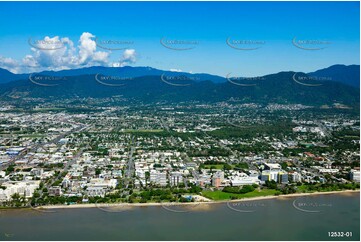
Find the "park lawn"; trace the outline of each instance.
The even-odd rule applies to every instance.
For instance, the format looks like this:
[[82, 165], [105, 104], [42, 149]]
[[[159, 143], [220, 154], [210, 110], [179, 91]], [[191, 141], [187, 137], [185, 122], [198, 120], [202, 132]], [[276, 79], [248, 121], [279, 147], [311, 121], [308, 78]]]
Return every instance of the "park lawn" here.
[[204, 169], [211, 169], [212, 166], [214, 169], [218, 169], [222, 170], [224, 168], [224, 164], [217, 164], [215, 165], [204, 165]]
[[348, 183], [349, 184], [345, 184], [344, 187], [341, 188], [337, 186], [324, 187], [320, 186], [323, 184], [318, 184], [314, 185], [315, 189], [310, 189], [310, 186], [305, 184], [303, 184], [297, 188], [297, 193], [307, 193], [322, 192], [339, 191], [347, 189], [351, 190], [358, 189], [360, 188], [358, 186], [354, 184]]
[[237, 199], [248, 198], [266, 196], [271, 196], [275, 195], [276, 191], [275, 189], [264, 189], [259, 191], [257, 190], [244, 194], [240, 194], [228, 193], [221, 191], [204, 191], [203, 190], [202, 195], [210, 199], [215, 200], [230, 200], [232, 196], [233, 197], [236, 197]]
[[[312, 190], [305, 184], [300, 185], [302, 186], [298, 186], [297, 192], [300, 193], [307, 193], [322, 192], [335, 191], [335, 189], [329, 188], [324, 188], [318, 187], [320, 188], [316, 190]], [[340, 190], [342, 189], [338, 189], [336, 190]]]
[[301, 186], [298, 186], [297, 192], [302, 193], [309, 193], [313, 191], [309, 191], [308, 187], [306, 185], [302, 184]]

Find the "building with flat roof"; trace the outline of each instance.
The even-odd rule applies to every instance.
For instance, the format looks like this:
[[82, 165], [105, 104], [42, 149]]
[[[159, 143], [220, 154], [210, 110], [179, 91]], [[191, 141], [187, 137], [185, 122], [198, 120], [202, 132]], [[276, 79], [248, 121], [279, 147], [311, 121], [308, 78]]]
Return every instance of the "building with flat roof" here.
[[358, 170], [351, 170], [350, 173], [350, 180], [357, 182], [360, 182], [360, 171]]
[[158, 185], [162, 186], [166, 186], [167, 184], [167, 176], [166, 172], [163, 172], [155, 170], [151, 170], [150, 173], [150, 182], [151, 182]]
[[263, 164], [265, 168], [265, 170], [281, 170], [282, 168], [280, 164], [276, 163], [263, 163]]
[[170, 177], [170, 185], [173, 186], [179, 186], [179, 184], [183, 183], [183, 176], [181, 172], [171, 172]]
[[292, 182], [300, 182], [302, 181], [302, 177], [301, 174], [300, 174], [297, 172], [290, 172], [289, 175], [289, 180]]
[[40, 181], [9, 181], [2, 184], [6, 189], [5, 190], [1, 189], [0, 188], [0, 193], [3, 200], [10, 200], [12, 195], [16, 194], [16, 193], [27, 198], [31, 198], [32, 197], [35, 190], [39, 187]]
[[273, 181], [281, 183], [288, 183], [288, 173], [283, 170], [278, 170], [278, 169], [276, 170], [266, 170], [262, 171], [261, 176], [261, 181], [265, 182], [266, 181]]
[[237, 178], [230, 180], [231, 185], [234, 186], [241, 186], [246, 185], [259, 184], [259, 180], [254, 178], [255, 177], [237, 177]]
[[103, 187], [97, 187], [93, 186], [95, 187], [87, 187], [86, 192], [87, 196], [92, 197], [104, 197], [106, 192], [106, 189]]
[[278, 179], [279, 183], [285, 184], [289, 183], [288, 177], [288, 173], [284, 172], [279, 172], [278, 175]]
[[61, 196], [62, 194], [61, 187], [59, 186], [52, 186], [54, 187], [50, 187], [48, 191], [50, 197], [51, 196]]
[[213, 174], [211, 182], [213, 184], [211, 185], [217, 188], [221, 186], [221, 184], [224, 179], [224, 172], [222, 171], [217, 171], [217, 172]]

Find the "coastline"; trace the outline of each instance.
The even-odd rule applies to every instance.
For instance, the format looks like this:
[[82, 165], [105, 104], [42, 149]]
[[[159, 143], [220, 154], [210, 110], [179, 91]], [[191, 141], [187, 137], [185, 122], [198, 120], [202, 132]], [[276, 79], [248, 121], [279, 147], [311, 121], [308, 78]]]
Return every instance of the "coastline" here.
[[172, 203], [168, 202], [162, 203], [118, 203], [84, 204], [59, 205], [50, 205], [40, 206], [36, 208], [31, 209], [40, 210], [64, 209], [69, 208], [96, 208], [115, 207], [113, 208], [121, 207], [128, 208], [135, 207], [168, 206], [177, 206], [206, 205], [219, 204], [239, 202], [253, 201], [273, 199], [285, 199], [295, 197], [313, 196], [322, 195], [339, 194], [356, 193], [360, 193], [360, 190], [343, 190], [341, 191], [318, 192], [310, 193], [301, 193], [287, 194], [275, 196], [276, 195], [268, 196], [264, 196], [248, 198], [229, 200], [208, 201], [202, 202], [177, 203]]

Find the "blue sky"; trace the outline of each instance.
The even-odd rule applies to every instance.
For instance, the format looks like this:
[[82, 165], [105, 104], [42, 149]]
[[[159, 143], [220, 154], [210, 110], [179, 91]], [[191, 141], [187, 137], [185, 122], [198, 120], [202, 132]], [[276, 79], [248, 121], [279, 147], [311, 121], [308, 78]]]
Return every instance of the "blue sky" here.
[[[117, 66], [129, 65], [134, 66], [147, 66], [168, 70], [172, 69], [190, 72], [203, 72], [224, 76], [228, 73], [244, 76], [255, 76], [289, 70], [309, 72], [335, 64], [359, 64], [360, 41], [359, 2], [139, 2], [0, 2], [0, 67], [16, 72], [26, 72], [52, 69], [56, 70], [94, 65]], [[47, 35], [50, 39], [47, 44], [60, 40], [65, 47], [54, 51], [33, 48], [28, 44], [29, 40], [43, 40]], [[103, 49], [95, 45], [96, 38], [100, 41], [124, 41], [130, 43], [126, 45], [102, 45], [109, 49]], [[196, 43], [188, 45], [175, 45], [170, 42], [175, 40]], [[228, 38], [232, 41], [233, 49], [225, 43]], [[108, 50], [115, 47], [126, 47], [126, 50]], [[193, 47], [188, 50], [173, 50], [184, 47]], [[166, 48], [159, 41], [167, 41]], [[258, 48], [254, 50], [241, 50], [236, 48], [248, 49]]]

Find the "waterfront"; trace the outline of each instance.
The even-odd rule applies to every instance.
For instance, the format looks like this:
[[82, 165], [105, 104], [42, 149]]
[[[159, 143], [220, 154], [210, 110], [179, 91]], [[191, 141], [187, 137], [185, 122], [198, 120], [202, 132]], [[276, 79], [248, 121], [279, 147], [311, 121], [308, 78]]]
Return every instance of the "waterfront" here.
[[[189, 205], [188, 207], [154, 206], [128, 207], [124, 209], [102, 209], [92, 208], [44, 210], [44, 212], [29, 210], [0, 210], [0, 240], [7, 240], [360, 240], [360, 228], [359, 193], [342, 193], [334, 194], [299, 197], [285, 197], [265, 200], [218, 204], [196, 205]], [[328, 232], [352, 232], [352, 237], [334, 238], [328, 237]]]

